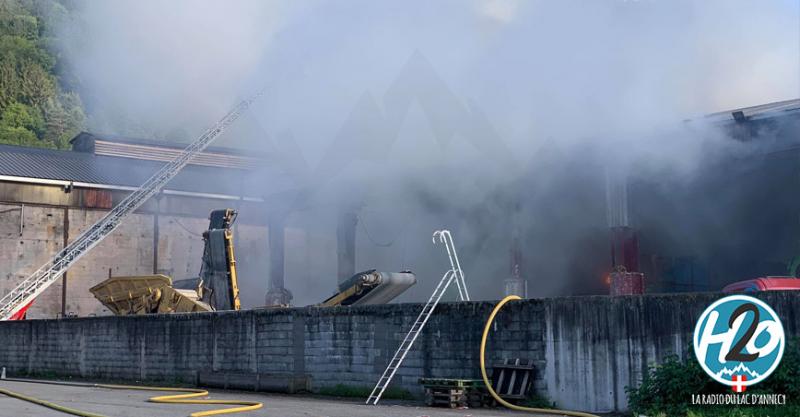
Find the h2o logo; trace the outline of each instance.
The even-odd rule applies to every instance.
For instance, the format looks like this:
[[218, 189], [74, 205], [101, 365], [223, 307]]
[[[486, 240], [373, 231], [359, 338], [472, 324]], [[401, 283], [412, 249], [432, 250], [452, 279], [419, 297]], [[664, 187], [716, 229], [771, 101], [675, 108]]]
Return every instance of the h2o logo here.
[[765, 302], [749, 296], [741, 295], [734, 295], [720, 299], [707, 308], [697, 322], [694, 334], [694, 351], [701, 366], [711, 378], [723, 384], [732, 386], [734, 391], [743, 392], [746, 388], [764, 380], [776, 369], [783, 355], [785, 344], [785, 336], [783, 327], [777, 315]]

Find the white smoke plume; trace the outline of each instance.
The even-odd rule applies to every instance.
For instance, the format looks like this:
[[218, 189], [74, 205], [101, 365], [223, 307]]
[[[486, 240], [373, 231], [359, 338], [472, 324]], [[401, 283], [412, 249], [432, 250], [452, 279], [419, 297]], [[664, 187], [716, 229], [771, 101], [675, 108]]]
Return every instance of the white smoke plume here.
[[[689, 181], [709, 156], [736, 151], [724, 134], [701, 123], [681, 123], [706, 113], [800, 97], [800, 6], [792, 1], [706, 0], [516, 1], [512, 0], [411, 2], [150, 1], [77, 2], [75, 19], [63, 30], [65, 59], [77, 75], [94, 131], [187, 141], [249, 91], [265, 85], [269, 91], [248, 122], [238, 127], [219, 144], [283, 154], [293, 162], [285, 167], [296, 186], [314, 190], [291, 220], [312, 234], [330, 236], [337, 207], [350, 202], [360, 208], [358, 267], [415, 270], [425, 280], [404, 299], [424, 299], [446, 266], [441, 249], [428, 245], [430, 232], [448, 226], [463, 249], [467, 277], [477, 298], [497, 298], [508, 271], [508, 247], [512, 228], [522, 231], [524, 269], [533, 295], [571, 294], [588, 281], [595, 285], [608, 258], [603, 178], [604, 165], [618, 164], [649, 180]], [[336, 277], [288, 271], [286, 280], [299, 305], [328, 296]], [[311, 256], [335, 261], [335, 253]]]

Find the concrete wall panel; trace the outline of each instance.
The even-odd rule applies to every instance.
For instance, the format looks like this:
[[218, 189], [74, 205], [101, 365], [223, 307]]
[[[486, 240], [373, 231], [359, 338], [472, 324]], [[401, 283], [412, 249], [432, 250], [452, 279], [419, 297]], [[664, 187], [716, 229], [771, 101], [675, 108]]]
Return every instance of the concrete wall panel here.
[[[53, 373], [69, 376], [156, 381], [195, 381], [199, 372], [261, 373], [311, 376], [313, 389], [340, 384], [371, 387], [377, 380], [422, 307], [418, 303], [379, 306], [253, 310], [232, 312], [123, 317], [97, 317], [0, 323], [0, 366], [6, 366], [12, 374]], [[487, 357], [490, 365], [504, 358], [531, 358], [538, 368], [533, 383], [538, 392], [555, 400], [559, 407], [600, 412], [627, 409], [624, 387], [637, 385], [647, 366], [661, 361], [668, 355], [686, 356], [695, 322], [704, 309], [723, 294], [705, 293], [619, 297], [577, 297], [518, 301], [510, 304], [498, 317], [489, 340]], [[392, 383], [420, 395], [419, 377], [479, 378], [479, 344], [484, 323], [495, 303], [491, 302], [441, 303]], [[788, 337], [797, 337], [800, 320], [800, 294], [789, 292], [759, 293], [781, 316]]]

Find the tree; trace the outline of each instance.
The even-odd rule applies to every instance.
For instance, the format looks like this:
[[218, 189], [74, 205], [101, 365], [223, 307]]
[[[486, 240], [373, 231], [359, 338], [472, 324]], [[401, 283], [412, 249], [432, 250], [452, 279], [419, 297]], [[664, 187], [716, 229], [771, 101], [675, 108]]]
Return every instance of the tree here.
[[47, 49], [52, 43], [53, 27], [68, 16], [68, 10], [55, 0], [1, 0], [0, 5], [0, 142], [29, 146], [66, 148], [69, 140], [83, 128], [86, 119], [81, 100], [77, 93], [65, 90], [65, 86], [61, 84], [58, 72], [61, 68], [53, 51]]

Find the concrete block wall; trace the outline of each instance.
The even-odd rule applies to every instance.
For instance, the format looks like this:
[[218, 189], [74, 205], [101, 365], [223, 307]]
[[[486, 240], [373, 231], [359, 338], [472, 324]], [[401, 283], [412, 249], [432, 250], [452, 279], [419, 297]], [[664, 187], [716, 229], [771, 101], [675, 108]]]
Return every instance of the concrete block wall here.
[[[193, 382], [199, 373], [212, 371], [310, 376], [313, 390], [338, 384], [371, 387], [377, 380], [422, 307], [418, 303], [380, 306], [259, 310], [232, 312], [123, 317], [95, 317], [68, 319], [0, 322], [0, 366], [6, 366], [11, 374], [38, 373], [144, 381]], [[489, 365], [505, 358], [533, 359], [537, 367], [534, 383], [537, 392], [554, 400], [560, 407], [601, 412], [627, 409], [624, 387], [637, 385], [648, 365], [660, 362], [668, 355], [686, 356], [695, 322], [704, 309], [723, 294], [707, 293], [622, 297], [577, 297], [519, 301], [509, 304], [497, 319], [486, 350]], [[418, 377], [461, 378], [479, 378], [479, 345], [483, 326], [495, 302], [470, 302], [440, 304], [398, 373], [392, 385], [421, 395]], [[788, 337], [797, 337], [800, 320], [800, 294], [791, 292], [759, 293], [781, 317]]]
[[[638, 386], [648, 366], [662, 362], [669, 354], [685, 358], [691, 345], [695, 325], [702, 312], [714, 301], [726, 295], [717, 293], [683, 293], [679, 294], [616, 297], [599, 296], [560, 298], [541, 300], [544, 304], [545, 376], [546, 394], [561, 406], [601, 412], [627, 409], [626, 386]], [[755, 295], [768, 302], [780, 317], [788, 339], [800, 335], [800, 292], [766, 292]]]

